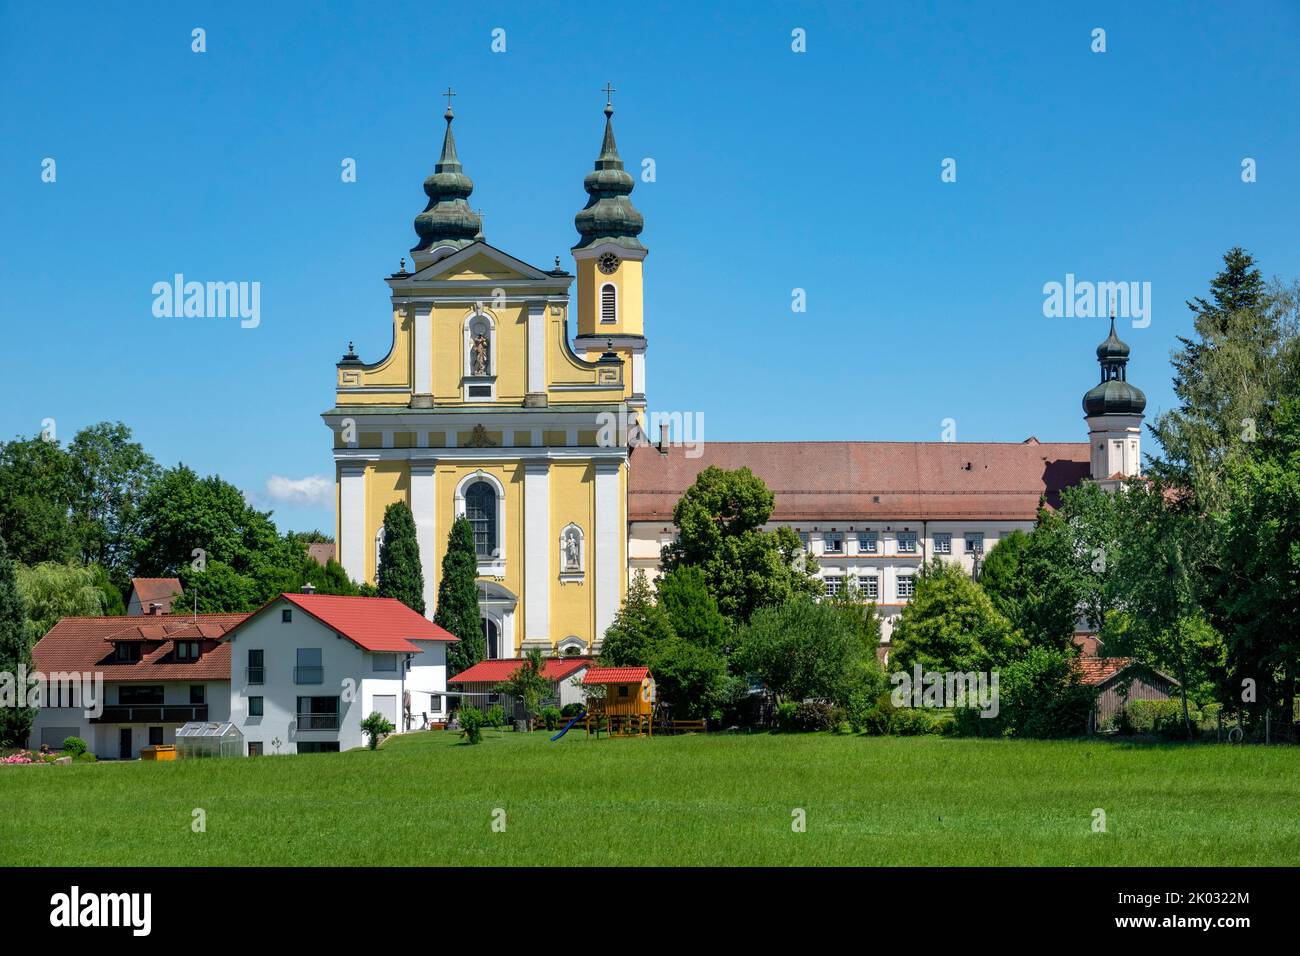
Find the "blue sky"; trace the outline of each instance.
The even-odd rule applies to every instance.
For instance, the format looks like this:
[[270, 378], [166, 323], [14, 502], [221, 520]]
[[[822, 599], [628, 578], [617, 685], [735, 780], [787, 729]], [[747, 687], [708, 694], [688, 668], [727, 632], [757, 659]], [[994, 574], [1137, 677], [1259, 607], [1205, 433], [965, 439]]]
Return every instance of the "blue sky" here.
[[[94, 420], [124, 420], [159, 461], [222, 474], [289, 528], [333, 527], [332, 506], [282, 490], [332, 470], [321, 412], [331, 404], [334, 365], [351, 337], [367, 361], [386, 353], [391, 329], [384, 277], [408, 251], [442, 133], [443, 88], [456, 87], [457, 140], [490, 243], [546, 268], [573, 244], [584, 176], [599, 149], [603, 84], [614, 81], [617, 140], [630, 169], [653, 157], [658, 180], [639, 183], [633, 197], [646, 219], [650, 408], [705, 413], [705, 439], [939, 440], [943, 418], [955, 418], [958, 440], [1081, 440], [1080, 395], [1097, 380], [1093, 348], [1105, 335], [1105, 320], [1043, 316], [1043, 283], [1065, 279], [1151, 282], [1151, 325], [1120, 330], [1134, 350], [1129, 379], [1147, 391], [1149, 414], [1171, 406], [1168, 352], [1191, 325], [1183, 300], [1203, 292], [1228, 246], [1245, 245], [1268, 275], [1300, 276], [1300, 183], [1290, 169], [1300, 148], [1297, 5], [1111, 4], [1018, 10], [1011, 4], [730, 5], [711, 12], [699, 4], [416, 4], [101, 4], [63, 7], [0, 3], [0, 310], [6, 355], [0, 435], [33, 434], [51, 417], [63, 439]], [[261, 325], [243, 330], [235, 319], [155, 319], [151, 287], [178, 272], [194, 279], [261, 282]], [[342, 158], [357, 160], [357, 183], [340, 181]], [[1242, 158], [1256, 159], [1258, 182], [1241, 182]], [[191, 52], [192, 28], [206, 29], [207, 53]], [[957, 160], [957, 182], [940, 182], [941, 161]], [[792, 289], [806, 289], [807, 312], [791, 312]], [[1095, 27], [1106, 29], [1106, 53], [1090, 51]], [[791, 51], [793, 29], [806, 30], [806, 53]], [[44, 158], [56, 160], [57, 181], [41, 182]], [[506, 52], [491, 52], [493, 29], [505, 29]]]

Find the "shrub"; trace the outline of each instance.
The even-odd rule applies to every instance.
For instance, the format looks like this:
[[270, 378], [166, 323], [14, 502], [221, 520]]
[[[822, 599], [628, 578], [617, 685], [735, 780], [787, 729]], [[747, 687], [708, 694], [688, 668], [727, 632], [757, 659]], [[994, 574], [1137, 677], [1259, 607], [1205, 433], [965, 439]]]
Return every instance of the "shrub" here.
[[68, 736], [62, 743], [61, 748], [64, 754], [76, 757], [87, 752], [88, 748], [86, 742], [81, 738], [74, 736]]
[[901, 736], [910, 736], [926, 734], [930, 732], [931, 720], [930, 716], [924, 708], [896, 708], [891, 722], [890, 733]]
[[459, 715], [462, 731], [462, 737], [470, 744], [478, 744], [482, 738], [482, 728], [486, 722], [486, 718], [483, 712], [472, 706], [466, 705], [459, 710]]
[[505, 722], [505, 715], [502, 705], [495, 705], [488, 709], [484, 717], [485, 724], [493, 728], [500, 728], [504, 726]]
[[87, 751], [76, 756], [74, 760], [81, 762], [94, 762], [97, 760], [96, 755], [91, 752]]
[[584, 705], [580, 703], [571, 703], [563, 706], [560, 710], [561, 717], [568, 719], [579, 715], [583, 713], [585, 709]]
[[[1141, 734], [1152, 734], [1163, 739], [1178, 740], [1187, 738], [1187, 733], [1183, 718], [1181, 701], [1174, 699], [1167, 700], [1137, 700], [1129, 702], [1124, 709], [1133, 732]], [[1201, 719], [1200, 712], [1189, 707], [1189, 716], [1195, 728]]]
[[793, 717], [794, 729], [803, 732], [829, 731], [834, 729], [839, 721], [840, 715], [832, 705], [823, 701], [810, 701], [797, 704]]
[[539, 715], [545, 728], [550, 731], [558, 729], [562, 716], [561, 709], [554, 707], [544, 707], [541, 711]]
[[776, 729], [780, 731], [793, 731], [795, 727], [794, 719], [798, 704], [794, 701], [783, 701], [777, 706], [774, 718]]
[[360, 727], [368, 736], [368, 747], [372, 750], [377, 749], [381, 737], [394, 731], [394, 725], [377, 711], [372, 713], [361, 721]]

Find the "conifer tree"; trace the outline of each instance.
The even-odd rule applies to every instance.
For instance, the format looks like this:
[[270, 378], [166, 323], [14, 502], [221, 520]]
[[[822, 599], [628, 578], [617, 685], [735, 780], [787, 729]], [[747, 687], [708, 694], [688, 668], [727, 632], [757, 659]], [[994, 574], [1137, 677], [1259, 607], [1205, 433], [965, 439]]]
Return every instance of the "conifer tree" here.
[[413, 515], [406, 502], [396, 502], [386, 507], [383, 526], [384, 537], [380, 552], [376, 580], [379, 596], [396, 598], [418, 613], [425, 614], [425, 605], [423, 595], [424, 581]]
[[486, 657], [486, 643], [478, 606], [477, 563], [472, 528], [468, 519], [462, 516], [456, 519], [449, 534], [447, 551], [443, 559], [434, 622], [458, 638], [448, 649], [448, 671], [453, 677]]
[[[17, 692], [20, 669], [30, 673], [32, 669], [31, 645], [26, 634], [24, 609], [18, 590], [15, 567], [3, 538], [0, 536], [0, 673], [12, 674], [13, 692]], [[18, 708], [16, 699], [0, 707], [0, 746], [25, 746], [35, 713], [32, 708]]]

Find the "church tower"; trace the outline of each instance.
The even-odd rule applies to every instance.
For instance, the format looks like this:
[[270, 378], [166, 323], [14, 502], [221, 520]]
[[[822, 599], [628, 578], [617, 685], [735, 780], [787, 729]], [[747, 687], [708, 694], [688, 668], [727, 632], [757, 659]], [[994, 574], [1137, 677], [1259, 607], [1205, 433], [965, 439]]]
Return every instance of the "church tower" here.
[[630, 414], [644, 425], [645, 393], [645, 340], [643, 316], [643, 263], [648, 251], [639, 239], [645, 220], [629, 199], [635, 179], [625, 169], [617, 147], [612, 126], [611, 87], [607, 86], [604, 138], [592, 171], [583, 179], [588, 201], [575, 217], [575, 225], [581, 239], [570, 249], [576, 262], [577, 335], [574, 349], [593, 362], [609, 351], [621, 357], [630, 373], [626, 377], [626, 401]]
[[1123, 479], [1138, 476], [1141, 471], [1140, 438], [1146, 399], [1143, 392], [1126, 381], [1130, 347], [1118, 338], [1112, 315], [1109, 336], [1096, 350], [1101, 370], [1101, 381], [1084, 395], [1083, 403], [1090, 441], [1091, 478], [1109, 491], [1118, 488]]

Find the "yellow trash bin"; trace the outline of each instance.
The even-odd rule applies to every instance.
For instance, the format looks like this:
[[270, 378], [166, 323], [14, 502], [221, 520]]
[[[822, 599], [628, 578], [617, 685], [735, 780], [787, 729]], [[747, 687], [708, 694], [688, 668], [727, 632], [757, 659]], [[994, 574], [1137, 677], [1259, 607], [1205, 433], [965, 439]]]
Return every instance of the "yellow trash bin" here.
[[176, 750], [174, 745], [167, 745], [154, 745], [143, 747], [140, 752], [142, 760], [151, 761], [170, 761], [176, 759]]

